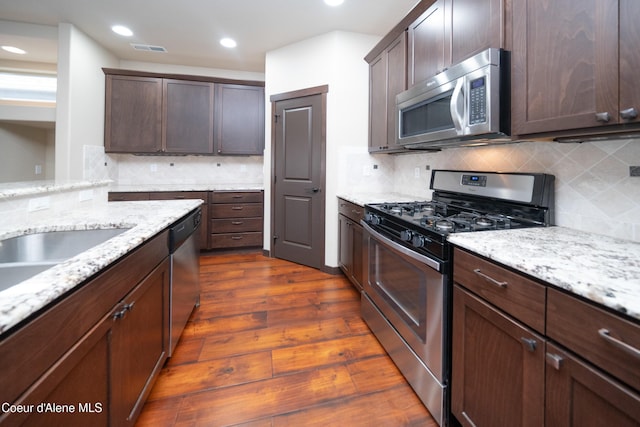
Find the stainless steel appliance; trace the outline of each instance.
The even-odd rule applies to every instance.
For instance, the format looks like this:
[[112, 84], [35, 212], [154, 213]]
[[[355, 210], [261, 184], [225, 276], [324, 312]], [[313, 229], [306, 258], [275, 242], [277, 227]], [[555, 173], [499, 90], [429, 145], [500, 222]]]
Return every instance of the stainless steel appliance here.
[[552, 175], [528, 173], [506, 173], [433, 170], [430, 187], [434, 192], [431, 201], [404, 203], [386, 203], [365, 205], [364, 234], [364, 247], [366, 267], [362, 300], [362, 316], [440, 426], [449, 425], [450, 410], [449, 390], [451, 358], [452, 252], [446, 237], [451, 233], [553, 225], [554, 179]]
[[199, 277], [199, 250], [197, 230], [201, 222], [201, 209], [199, 208], [190, 213], [170, 228], [169, 238], [170, 260], [170, 275], [169, 342], [169, 356], [172, 356], [184, 328], [194, 308], [199, 305], [200, 294]]
[[408, 90], [397, 95], [396, 100], [396, 133], [397, 143], [407, 148], [424, 149], [438, 149], [446, 147], [483, 143], [510, 142], [509, 73], [508, 52], [498, 49], [487, 49], [433, 77], [418, 83]]

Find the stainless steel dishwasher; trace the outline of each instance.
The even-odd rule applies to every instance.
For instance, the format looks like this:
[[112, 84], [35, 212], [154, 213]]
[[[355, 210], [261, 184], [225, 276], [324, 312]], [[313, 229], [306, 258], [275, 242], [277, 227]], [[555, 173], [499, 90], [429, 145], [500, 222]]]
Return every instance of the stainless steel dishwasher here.
[[169, 356], [172, 356], [184, 328], [194, 308], [199, 306], [200, 298], [199, 271], [199, 248], [197, 232], [201, 222], [201, 209], [197, 208], [171, 227], [169, 235], [170, 263], [170, 273], [169, 346]]

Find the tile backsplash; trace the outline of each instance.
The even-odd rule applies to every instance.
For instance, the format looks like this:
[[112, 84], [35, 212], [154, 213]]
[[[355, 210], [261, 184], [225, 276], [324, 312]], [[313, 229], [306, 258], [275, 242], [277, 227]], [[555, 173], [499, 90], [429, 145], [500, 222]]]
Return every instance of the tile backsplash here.
[[485, 171], [538, 172], [552, 174], [556, 177], [555, 189], [556, 205], [556, 225], [640, 242], [640, 176], [630, 176], [631, 167], [640, 166], [640, 139], [618, 139], [580, 143], [533, 142], [469, 148], [456, 148], [434, 153], [413, 153], [394, 156], [394, 175], [392, 191], [429, 197], [430, 169], [451, 169]]
[[107, 154], [108, 162], [115, 165], [109, 177], [120, 185], [141, 185], [162, 183], [167, 184], [259, 184], [263, 182], [263, 156], [226, 157], [206, 156], [136, 156], [124, 154]]

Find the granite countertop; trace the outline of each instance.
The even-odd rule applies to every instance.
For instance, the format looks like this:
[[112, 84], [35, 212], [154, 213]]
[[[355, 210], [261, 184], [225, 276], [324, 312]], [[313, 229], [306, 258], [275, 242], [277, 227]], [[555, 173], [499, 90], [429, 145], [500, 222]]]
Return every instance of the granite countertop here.
[[163, 184], [150, 184], [130, 185], [114, 184], [109, 187], [109, 192], [148, 192], [171, 191], [229, 191], [252, 190], [258, 191], [264, 189], [264, 185], [260, 183], [250, 184], [233, 183], [193, 184]]
[[106, 203], [102, 209], [89, 208], [54, 214], [43, 220], [30, 222], [29, 227], [17, 229], [0, 226], [0, 240], [21, 235], [40, 232], [108, 228], [131, 228], [123, 233], [105, 242], [59, 264], [19, 284], [0, 292], [0, 335], [7, 330], [56, 299], [157, 234], [200, 205], [202, 200], [171, 200], [169, 201], [147, 201]]
[[31, 196], [42, 194], [72, 190], [78, 190], [106, 186], [113, 181], [109, 180], [87, 181], [73, 181], [59, 182], [51, 180], [46, 180], [42, 181], [31, 181], [4, 183], [0, 184], [0, 200], [12, 198], [16, 197]]
[[640, 321], [640, 243], [584, 232], [563, 227], [550, 227], [512, 230], [486, 231], [453, 234], [449, 236], [449, 242], [563, 289], [636, 319]]
[[356, 193], [338, 193], [337, 196], [338, 197], [356, 204], [363, 207], [366, 204], [380, 203], [401, 202], [423, 201], [427, 199], [422, 197], [398, 193], [365, 193], [360, 192]]

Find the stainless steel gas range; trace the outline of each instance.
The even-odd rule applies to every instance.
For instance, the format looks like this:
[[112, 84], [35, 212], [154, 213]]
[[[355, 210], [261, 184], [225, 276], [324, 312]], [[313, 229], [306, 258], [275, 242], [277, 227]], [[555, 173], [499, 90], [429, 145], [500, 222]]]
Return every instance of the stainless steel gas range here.
[[446, 237], [452, 233], [548, 226], [554, 223], [554, 179], [552, 175], [532, 173], [510, 173], [434, 170], [431, 178], [432, 200], [406, 203], [386, 203], [365, 205], [364, 234], [364, 259], [366, 263], [362, 309], [362, 316], [440, 426], [449, 426], [450, 414], [452, 275], [452, 251]]

